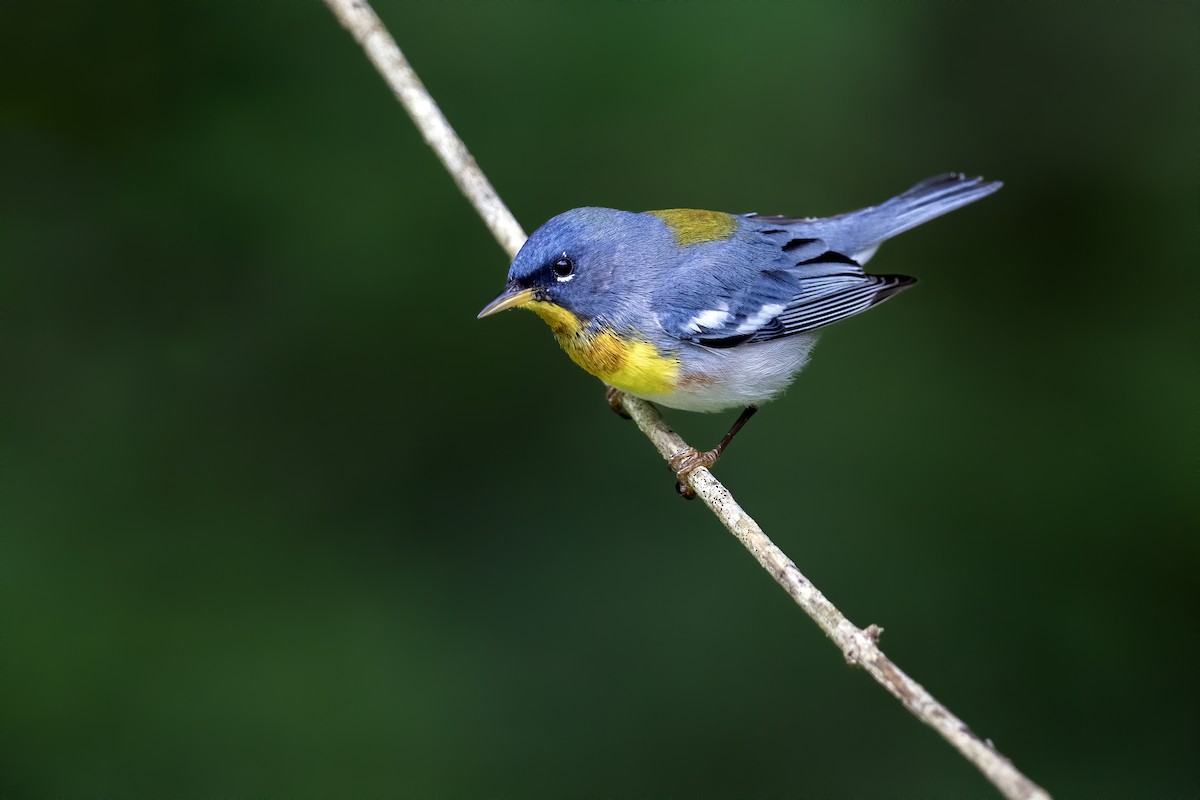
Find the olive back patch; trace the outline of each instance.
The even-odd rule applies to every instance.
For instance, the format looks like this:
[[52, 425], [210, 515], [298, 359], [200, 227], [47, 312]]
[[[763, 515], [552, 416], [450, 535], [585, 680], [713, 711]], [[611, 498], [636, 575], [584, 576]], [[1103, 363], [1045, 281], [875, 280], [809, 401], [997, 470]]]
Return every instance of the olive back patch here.
[[724, 241], [731, 238], [737, 227], [737, 220], [733, 215], [721, 212], [692, 209], [667, 209], [647, 212], [661, 219], [672, 231], [678, 244], [683, 247], [709, 242]]

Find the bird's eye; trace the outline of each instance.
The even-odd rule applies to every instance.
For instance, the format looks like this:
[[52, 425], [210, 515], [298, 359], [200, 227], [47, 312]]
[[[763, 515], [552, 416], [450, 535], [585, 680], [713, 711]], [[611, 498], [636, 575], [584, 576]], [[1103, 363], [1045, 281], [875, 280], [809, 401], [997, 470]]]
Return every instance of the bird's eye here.
[[574, 272], [574, 264], [572, 260], [564, 254], [564, 255], [553, 262], [552, 267], [555, 273], [560, 277], [566, 277], [570, 275]]

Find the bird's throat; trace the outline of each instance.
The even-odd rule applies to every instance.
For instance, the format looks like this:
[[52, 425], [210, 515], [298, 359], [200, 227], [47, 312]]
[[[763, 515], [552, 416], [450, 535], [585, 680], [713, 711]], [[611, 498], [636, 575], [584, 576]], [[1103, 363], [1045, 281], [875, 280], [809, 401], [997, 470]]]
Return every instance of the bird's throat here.
[[640, 396], [671, 394], [676, 387], [680, 371], [679, 359], [663, 354], [652, 344], [643, 340], [624, 336], [607, 327], [586, 324], [572, 312], [552, 302], [532, 302], [527, 306], [547, 323], [561, 346], [572, 360], [583, 369], [613, 387]]

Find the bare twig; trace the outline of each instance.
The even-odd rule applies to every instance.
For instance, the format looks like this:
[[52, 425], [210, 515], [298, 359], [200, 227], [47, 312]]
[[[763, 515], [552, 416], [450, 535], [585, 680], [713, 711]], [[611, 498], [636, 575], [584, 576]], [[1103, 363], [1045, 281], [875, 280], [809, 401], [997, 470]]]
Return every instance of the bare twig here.
[[[878, 647], [877, 640], [882, 630], [873, 624], [862, 630], [853, 624], [811, 583], [738, 504], [728, 490], [706, 468], [692, 471], [689, 483], [702, 500], [763, 567], [839, 647], [848, 663], [862, 667], [920, 720], [940, 734], [994, 784], [1007, 799], [1049, 800], [1048, 794], [1018, 771], [1011, 762], [982, 740], [925, 689], [896, 666]], [[422, 134], [509, 256], [514, 256], [527, 237], [436, 105], [380, 20], [365, 0], [324, 0], [342, 24], [351, 32], [413, 119]], [[645, 401], [624, 395], [624, 408], [665, 459], [688, 449], [687, 444], [666, 424], [656, 409]]]

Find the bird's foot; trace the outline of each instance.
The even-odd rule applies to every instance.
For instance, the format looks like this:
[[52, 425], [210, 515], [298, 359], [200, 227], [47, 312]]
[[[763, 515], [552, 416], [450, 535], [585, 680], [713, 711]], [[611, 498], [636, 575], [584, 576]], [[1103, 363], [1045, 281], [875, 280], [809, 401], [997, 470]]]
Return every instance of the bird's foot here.
[[693, 448], [688, 449], [670, 458], [667, 463], [676, 474], [677, 482], [676, 491], [686, 499], [694, 499], [696, 495], [687, 480], [691, 473], [698, 468], [711, 468], [716, 462], [720, 454], [720, 450], [713, 450], [702, 452], [698, 451]]
[[621, 391], [611, 386], [606, 386], [605, 394], [605, 398], [613, 411], [615, 413], [622, 418], [628, 420], [632, 418], [625, 409], [622, 402], [624, 395]]

